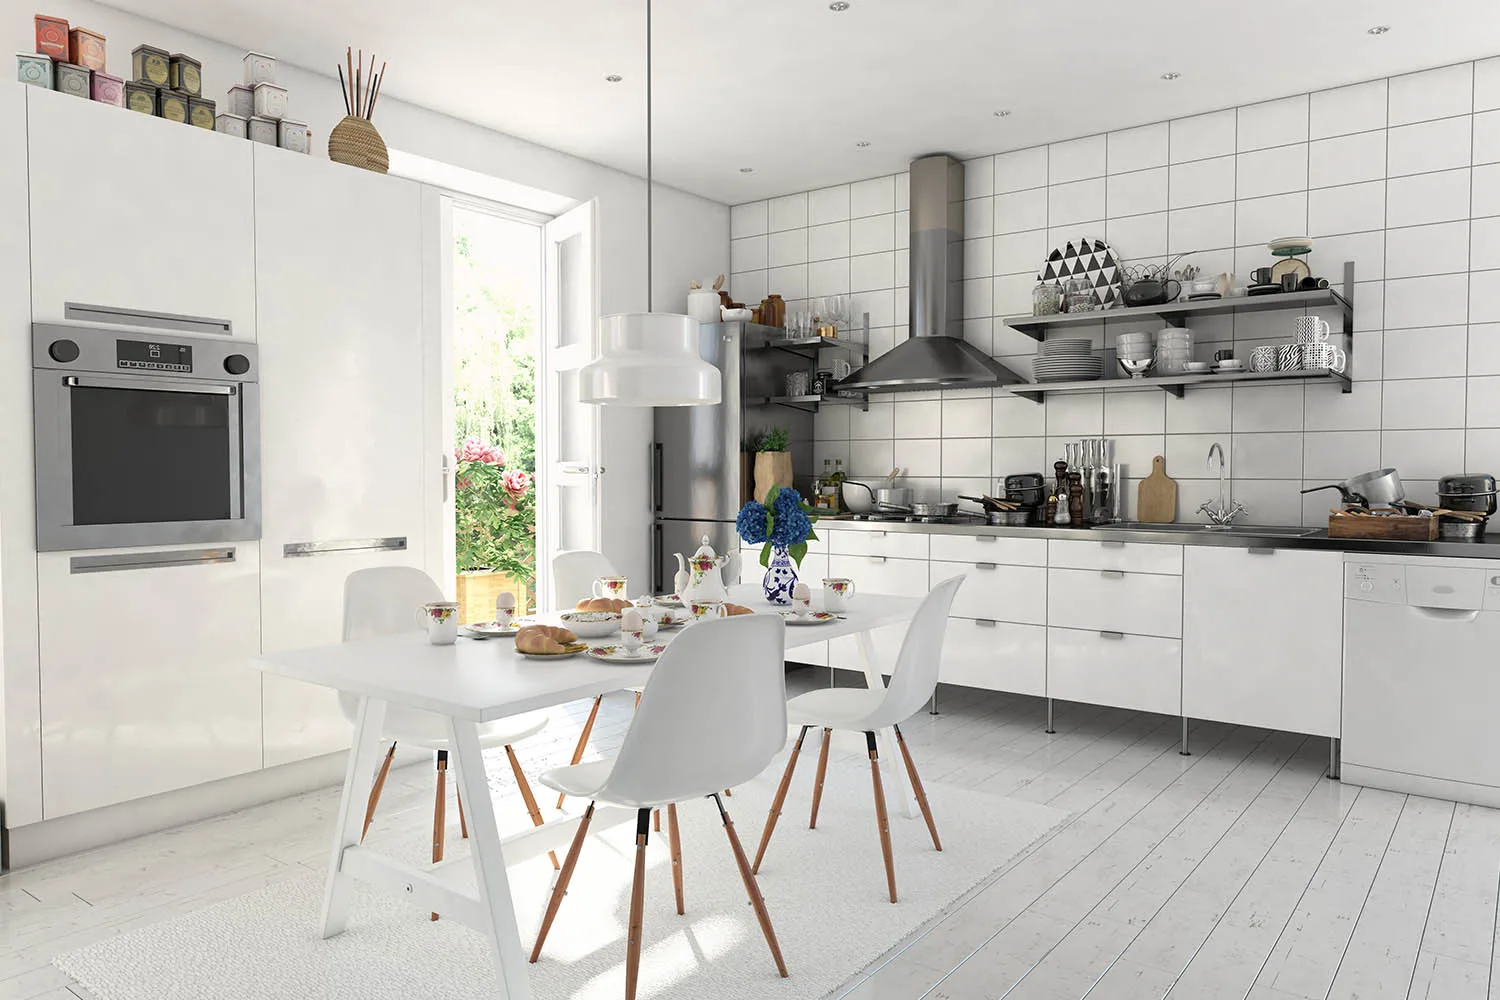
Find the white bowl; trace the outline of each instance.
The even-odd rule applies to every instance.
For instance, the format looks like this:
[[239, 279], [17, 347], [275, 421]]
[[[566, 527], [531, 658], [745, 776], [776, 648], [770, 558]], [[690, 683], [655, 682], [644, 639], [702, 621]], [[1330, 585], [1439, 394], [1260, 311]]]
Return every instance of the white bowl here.
[[574, 611], [561, 614], [560, 618], [564, 626], [581, 638], [598, 638], [612, 634], [620, 628], [621, 614], [610, 612], [584, 612]]
[[1207, 362], [1188, 361], [1184, 366], [1187, 371], [1191, 373], [1206, 373], [1213, 367]]

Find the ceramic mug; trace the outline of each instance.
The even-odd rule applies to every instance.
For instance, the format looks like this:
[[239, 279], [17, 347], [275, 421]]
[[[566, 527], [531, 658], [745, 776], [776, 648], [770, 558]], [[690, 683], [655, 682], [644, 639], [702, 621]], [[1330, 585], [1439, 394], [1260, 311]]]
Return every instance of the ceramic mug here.
[[1272, 276], [1272, 268], [1268, 267], [1262, 267], [1251, 270], [1250, 275], [1252, 284], [1259, 285], [1268, 285], [1274, 283]]
[[1296, 323], [1296, 339], [1298, 344], [1318, 344], [1327, 342], [1331, 334], [1331, 327], [1328, 322], [1316, 316], [1305, 315], [1297, 318]]
[[1313, 370], [1325, 369], [1340, 373], [1344, 372], [1347, 364], [1347, 355], [1341, 348], [1329, 343], [1300, 344], [1301, 365], [1304, 369]]
[[426, 626], [429, 643], [435, 645], [450, 645], [455, 643], [457, 638], [459, 605], [454, 602], [432, 602], [421, 605], [417, 610], [418, 619]]
[[847, 578], [826, 578], [822, 581], [824, 592], [824, 602], [825, 610], [832, 613], [836, 613], [844, 611], [855, 594], [856, 590], [854, 582]]
[[605, 598], [625, 600], [628, 589], [628, 579], [623, 576], [605, 576], [595, 580], [592, 586], [592, 596], [597, 599]]
[[1276, 352], [1276, 371], [1293, 371], [1300, 370], [1302, 366], [1301, 362], [1300, 345], [1295, 344], [1277, 345]]
[[688, 605], [690, 613], [695, 621], [702, 620], [706, 618], [722, 618], [727, 616], [727, 609], [723, 601], [711, 600], [691, 600]]
[[1269, 372], [1277, 370], [1277, 352], [1275, 346], [1263, 345], [1254, 348], [1251, 353], [1250, 366], [1252, 371], [1259, 372]]

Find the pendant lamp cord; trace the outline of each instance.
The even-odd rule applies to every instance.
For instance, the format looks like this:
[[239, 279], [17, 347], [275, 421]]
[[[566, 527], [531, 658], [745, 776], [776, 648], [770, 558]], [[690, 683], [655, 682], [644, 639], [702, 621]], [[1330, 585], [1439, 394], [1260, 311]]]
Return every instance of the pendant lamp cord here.
[[653, 127], [652, 110], [652, 7], [651, 0], [646, 0], [646, 151], [647, 155], [646, 172], [647, 187], [646, 196], [647, 218], [647, 288], [648, 292], [647, 313], [654, 309], [653, 261], [653, 170], [652, 131]]

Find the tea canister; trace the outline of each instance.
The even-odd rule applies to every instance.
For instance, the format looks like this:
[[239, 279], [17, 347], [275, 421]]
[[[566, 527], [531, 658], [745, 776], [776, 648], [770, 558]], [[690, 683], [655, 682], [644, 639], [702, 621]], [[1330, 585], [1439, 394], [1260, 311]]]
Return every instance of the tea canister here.
[[158, 94], [158, 115], [163, 118], [175, 122], [184, 123], [188, 122], [189, 108], [187, 95], [180, 94], [168, 89], [161, 89]]
[[216, 131], [242, 139], [248, 138], [248, 118], [232, 113], [220, 113], [216, 115], [215, 127]]
[[65, 19], [39, 14], [34, 17], [35, 33], [35, 52], [59, 62], [67, 62], [70, 56], [69, 22]]
[[158, 88], [150, 84], [133, 81], [127, 81], [124, 86], [124, 106], [130, 110], [153, 116], [158, 114]]
[[248, 122], [248, 138], [253, 141], [273, 146], [278, 145], [278, 122], [274, 119], [259, 117], [251, 117]]
[[216, 104], [213, 100], [199, 97], [188, 97], [188, 120], [191, 125], [207, 130], [216, 130]]
[[69, 32], [69, 61], [97, 72], [104, 71], [106, 67], [106, 37], [88, 29], [75, 27]]
[[254, 93], [252, 87], [244, 85], [234, 85], [229, 88], [226, 100], [226, 109], [228, 113], [247, 119], [254, 115]]
[[89, 100], [91, 94], [91, 71], [84, 67], [60, 61], [55, 67], [54, 90]]
[[243, 58], [245, 84], [252, 87], [260, 83], [274, 83], [276, 79], [276, 59], [271, 56], [254, 52], [249, 52]]
[[311, 143], [309, 126], [305, 123], [282, 119], [279, 124], [279, 145], [282, 149], [305, 154], [310, 153]]
[[124, 82], [121, 78], [96, 70], [92, 75], [91, 84], [91, 97], [94, 101], [118, 107], [123, 107], [125, 103], [125, 95]]
[[260, 117], [278, 119], [284, 115], [287, 107], [287, 89], [272, 83], [261, 82], [254, 86], [254, 115]]
[[201, 97], [202, 93], [201, 62], [189, 56], [180, 53], [170, 55], [169, 68], [169, 86], [176, 91], [187, 94], [192, 97]]
[[167, 87], [170, 79], [170, 55], [166, 50], [143, 44], [134, 49], [132, 55], [132, 79], [138, 82], [149, 83], [157, 87]]
[[54, 87], [53, 60], [48, 56], [31, 53], [18, 53], [17, 58], [17, 78], [19, 82], [50, 90]]

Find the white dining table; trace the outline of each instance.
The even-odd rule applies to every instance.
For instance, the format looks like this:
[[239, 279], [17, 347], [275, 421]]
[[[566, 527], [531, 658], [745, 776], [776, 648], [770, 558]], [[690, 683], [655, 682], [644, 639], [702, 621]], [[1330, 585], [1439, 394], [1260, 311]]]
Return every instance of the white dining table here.
[[[321, 918], [324, 939], [341, 933], [347, 925], [353, 885], [356, 880], [407, 898], [416, 907], [459, 920], [489, 938], [502, 1000], [529, 1000], [531, 994], [526, 959], [505, 868], [566, 844], [576, 829], [578, 817], [565, 817], [508, 838], [500, 837], [487, 782], [478, 734], [479, 724], [645, 684], [653, 667], [614, 665], [583, 655], [556, 661], [531, 660], [517, 653], [512, 639], [460, 639], [455, 645], [431, 645], [421, 631], [261, 656], [251, 665], [264, 672], [336, 689], [358, 697], [355, 729], [339, 807]], [[457, 782], [466, 804], [471, 841], [472, 890], [463, 858], [417, 869], [360, 845], [364, 808], [385, 743], [382, 730], [386, 709], [392, 703], [446, 717]], [[878, 628], [910, 621], [919, 603], [917, 599], [861, 593], [839, 619], [819, 625], [787, 627], [787, 649], [850, 635], [857, 637], [870, 687], [883, 686], [882, 665], [870, 634]], [[888, 733], [882, 733], [882, 753], [890, 787], [910, 816], [910, 797]], [[765, 602], [757, 585], [730, 587], [730, 600], [765, 614], [780, 611]], [[596, 810], [592, 828], [634, 817], [635, 810]]]

